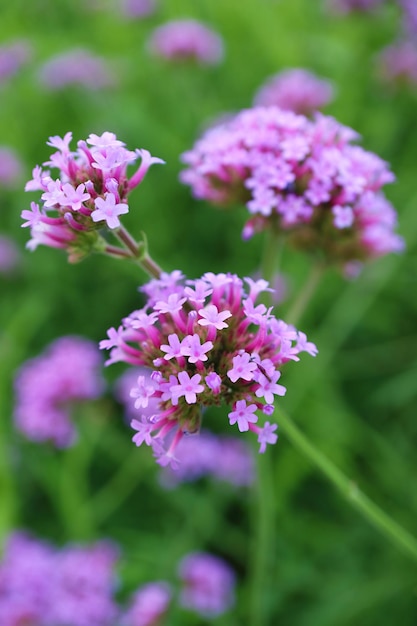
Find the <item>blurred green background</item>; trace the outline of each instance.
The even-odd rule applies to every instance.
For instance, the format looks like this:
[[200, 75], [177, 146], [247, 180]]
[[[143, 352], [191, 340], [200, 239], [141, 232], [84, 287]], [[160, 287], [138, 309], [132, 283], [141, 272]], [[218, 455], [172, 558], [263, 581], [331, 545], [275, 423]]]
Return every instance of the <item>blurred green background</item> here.
[[[304, 67], [334, 82], [338, 97], [325, 111], [361, 133], [363, 148], [375, 152], [390, 163], [398, 181], [386, 190], [399, 215], [400, 230], [407, 243], [406, 254], [374, 261], [354, 282], [346, 282], [336, 271], [328, 273], [299, 327], [318, 345], [319, 355], [288, 366], [282, 378], [289, 392], [280, 402], [307, 435], [377, 503], [411, 532], [417, 532], [415, 475], [417, 351], [416, 311], [417, 161], [416, 90], [389, 88], [379, 82], [375, 67], [376, 53], [398, 36], [399, 10], [389, 1], [377, 14], [334, 17], [319, 0], [179, 0], [161, 1], [155, 14], [143, 20], [128, 20], [107, 8], [93, 11], [86, 0], [15, 0], [0, 7], [0, 44], [24, 37], [32, 47], [31, 58], [16, 75], [0, 84], [0, 145], [14, 147], [24, 163], [24, 175], [18, 188], [0, 190], [0, 232], [16, 239], [24, 255], [17, 275], [0, 277], [0, 526], [4, 537], [12, 527], [26, 528], [57, 542], [106, 536], [120, 542], [124, 555], [121, 575], [127, 591], [148, 580], [172, 577], [179, 558], [189, 550], [204, 549], [223, 556], [236, 568], [239, 578], [239, 601], [235, 610], [215, 623], [232, 625], [247, 624], [257, 498], [250, 490], [238, 490], [206, 480], [169, 491], [161, 489], [149, 450], [136, 450], [119, 408], [112, 398], [79, 410], [80, 443], [65, 453], [27, 442], [12, 429], [13, 379], [16, 368], [61, 335], [79, 334], [96, 341], [141, 303], [137, 288], [146, 277], [133, 265], [95, 256], [70, 266], [64, 254], [41, 247], [33, 253], [23, 250], [29, 234], [20, 228], [20, 211], [38, 196], [22, 192], [33, 167], [50, 157], [47, 137], [73, 131], [74, 140], [111, 130], [132, 149], [144, 147], [167, 162], [151, 169], [142, 185], [133, 192], [125, 223], [134, 235], [146, 231], [152, 254], [167, 271], [179, 268], [192, 278], [206, 271], [252, 274], [259, 265], [263, 241], [259, 235], [243, 245], [240, 235], [246, 210], [223, 212], [192, 199], [188, 189], [178, 182], [179, 154], [190, 148], [203, 129], [219, 116], [251, 105], [255, 91], [269, 75], [289, 67]], [[292, 446], [283, 434], [274, 450], [269, 450], [274, 482], [274, 540], [270, 547], [269, 584], [264, 596], [272, 624], [299, 626], [383, 626], [395, 623], [410, 626], [417, 624], [416, 564], [367, 524]], [[148, 56], [144, 45], [152, 29], [168, 19], [192, 16], [210, 24], [225, 40], [225, 61], [217, 67], [173, 66]], [[38, 68], [52, 56], [74, 47], [84, 47], [105, 58], [117, 77], [116, 86], [94, 91], [75, 86], [52, 92], [39, 85]], [[296, 293], [307, 276], [309, 260], [287, 251], [282, 265], [292, 294]], [[189, 615], [173, 615], [171, 624], [201, 624]], [[104, 373], [110, 383], [125, 370], [118, 364]], [[275, 312], [285, 320], [286, 302]], [[216, 430], [230, 431], [217, 417]]]

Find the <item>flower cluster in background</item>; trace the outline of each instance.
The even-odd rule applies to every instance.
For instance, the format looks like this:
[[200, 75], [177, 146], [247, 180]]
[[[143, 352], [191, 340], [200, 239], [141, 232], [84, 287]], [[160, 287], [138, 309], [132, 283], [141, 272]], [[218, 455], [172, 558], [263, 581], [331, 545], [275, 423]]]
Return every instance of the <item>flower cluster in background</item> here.
[[10, 147], [0, 146], [0, 187], [9, 188], [15, 188], [20, 181], [22, 174], [22, 169], [23, 169], [21, 161], [16, 151]]
[[278, 73], [268, 79], [257, 91], [254, 98], [254, 105], [263, 107], [274, 106], [308, 116], [321, 109], [331, 102], [334, 97], [334, 87], [330, 81], [317, 77], [314, 73], [302, 68], [291, 68]]
[[217, 33], [204, 24], [196, 20], [188, 19], [170, 21], [160, 26], [153, 31], [148, 42], [148, 50], [154, 55], [172, 61], [181, 61], [192, 60], [204, 65], [213, 65], [217, 64], [222, 60], [224, 52], [222, 39]]
[[16, 402], [14, 410], [14, 419], [16, 427], [28, 438], [36, 442], [50, 441], [57, 447], [71, 446], [76, 438], [76, 429], [71, 419], [71, 414], [74, 404], [99, 397], [105, 388], [101, 370], [102, 366], [101, 356], [95, 343], [77, 336], [66, 336], [58, 339], [48, 346], [42, 354], [24, 363], [15, 376], [15, 388]]
[[395, 211], [380, 189], [395, 179], [386, 163], [377, 156], [352, 143], [358, 136], [354, 131], [340, 124], [333, 118], [317, 113], [314, 120], [274, 107], [259, 107], [243, 111], [230, 121], [208, 130], [182, 158], [187, 167], [181, 174], [181, 181], [190, 186], [195, 197], [222, 206], [240, 203], [246, 205], [251, 217], [244, 227], [243, 236], [247, 239], [257, 232], [268, 229], [287, 234], [291, 243], [298, 248], [322, 255], [326, 261], [343, 264], [354, 261], [362, 261], [389, 253], [402, 251], [404, 246], [402, 238], [394, 232], [397, 220]]
[[[116, 569], [120, 554], [116, 545], [107, 541], [98, 541], [91, 545], [69, 544], [59, 549], [48, 543], [40, 541], [22, 532], [16, 532], [8, 537], [0, 565], [0, 624], [4, 626], [152, 626], [159, 624], [170, 608], [175, 597], [173, 585], [165, 581], [150, 582], [137, 589], [125, 607], [116, 601], [117, 582]], [[178, 594], [178, 604], [205, 618], [215, 617], [224, 613], [234, 605], [236, 580], [233, 570], [223, 559], [212, 554], [197, 552], [186, 555], [180, 562], [178, 568], [179, 585]]]
[[18, 268], [21, 261], [21, 252], [19, 247], [13, 239], [4, 235], [0, 235], [0, 275], [11, 276]]
[[[161, 159], [151, 156], [147, 150], [128, 150], [123, 142], [117, 139], [113, 133], [105, 132], [100, 136], [91, 134], [86, 141], [79, 141], [75, 153], [69, 147], [73, 135], [69, 131], [63, 138], [56, 136], [50, 137], [48, 145], [56, 149], [48, 161], [43, 163], [44, 168], [52, 167], [59, 170], [59, 178], [53, 179], [49, 170], [38, 166], [33, 170], [33, 179], [26, 184], [25, 191], [42, 191], [42, 209], [37, 203], [31, 202], [31, 210], [23, 210], [22, 217], [25, 221], [23, 225], [30, 227], [31, 239], [27, 245], [32, 251], [40, 244], [63, 249], [68, 252], [70, 261], [77, 261], [93, 250], [101, 251], [104, 243], [97, 232], [104, 226], [112, 230], [116, 229], [121, 225], [119, 217], [129, 211], [127, 195], [141, 183], [150, 166], [155, 163], [163, 163]], [[140, 158], [142, 162], [134, 174], [128, 178], [127, 167], [135, 163]]]
[[22, 533], [15, 533], [8, 538], [0, 567], [0, 623], [4, 626], [19, 626], [23, 625], [38, 626], [113, 626], [118, 610], [113, 597], [116, 581], [114, 568], [118, 557], [118, 551], [113, 544], [102, 541], [89, 546], [69, 545], [59, 550], [46, 542], [42, 542]]
[[[257, 410], [268, 416], [272, 415], [275, 396], [284, 396], [286, 388], [277, 383], [281, 375], [280, 368], [289, 360], [299, 360], [299, 353], [305, 351], [315, 356], [317, 349], [303, 334], [272, 315], [272, 309], [256, 302], [259, 294], [269, 290], [267, 281], [244, 278], [249, 288], [247, 293], [241, 279], [235, 275], [206, 273], [201, 279], [184, 281], [181, 272], [174, 271], [144, 285], [141, 289], [147, 296], [147, 305], [124, 318], [123, 323], [117, 330], [113, 328], [108, 331], [108, 339], [101, 341], [100, 348], [112, 350], [107, 364], [123, 361], [135, 366], [144, 366], [151, 370], [150, 376], [139, 375], [131, 393], [137, 409], [145, 409], [140, 418], [132, 420], [132, 426], [137, 432], [133, 439], [136, 445], [151, 445], [160, 465], [177, 464], [176, 449], [184, 434], [199, 432], [203, 407], [228, 405], [233, 407], [228, 414], [229, 422], [242, 432], [250, 430], [257, 434], [261, 453], [265, 450], [267, 443], [276, 443], [275, 426], [267, 421], [261, 428], [258, 424]], [[158, 400], [151, 417], [146, 411], [150, 402]]]
[[50, 58], [39, 68], [38, 75], [40, 84], [52, 90], [58, 90], [70, 85], [80, 86], [92, 90], [98, 90], [115, 85], [116, 79], [104, 58], [97, 55], [86, 49], [80, 48], [75, 48], [56, 55]]
[[30, 58], [32, 52], [30, 43], [27, 40], [19, 39], [0, 45], [0, 84], [15, 75], [23, 65], [27, 63]]

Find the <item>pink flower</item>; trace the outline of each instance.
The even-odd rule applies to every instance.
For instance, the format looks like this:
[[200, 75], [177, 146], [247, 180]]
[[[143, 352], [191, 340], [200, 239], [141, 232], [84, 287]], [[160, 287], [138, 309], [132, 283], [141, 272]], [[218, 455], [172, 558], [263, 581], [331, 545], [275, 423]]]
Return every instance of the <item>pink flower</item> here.
[[[395, 180], [386, 163], [377, 156], [352, 143], [358, 136], [353, 130], [338, 123], [335, 119], [316, 113], [313, 120], [273, 106], [245, 110], [221, 124], [206, 131], [191, 150], [181, 156], [187, 167], [181, 174], [181, 181], [190, 186], [194, 196], [220, 206], [245, 204], [250, 214], [243, 231], [243, 238], [247, 239], [257, 232], [273, 228], [288, 238], [290, 244], [343, 267], [350, 261], [361, 261], [399, 250], [398, 236], [393, 233], [396, 224], [395, 211], [383, 195], [382, 186]], [[370, 237], [367, 232], [370, 211], [374, 225], [379, 224]]]
[[[254, 101], [255, 106], [277, 106], [285, 110], [289, 110], [295, 113], [303, 114], [308, 116], [327, 105], [333, 100], [334, 94], [334, 90], [332, 84], [328, 81], [319, 78], [314, 74], [304, 69], [296, 68], [283, 71], [275, 75], [268, 80], [260, 87], [255, 96]], [[303, 150], [304, 146], [299, 146]]]
[[155, 29], [148, 42], [148, 49], [153, 55], [173, 61], [193, 60], [203, 64], [214, 65], [220, 62], [223, 56], [223, 42], [219, 35], [202, 23], [192, 19], [184, 19], [169, 22]]
[[[184, 281], [180, 272], [176, 271], [152, 280], [141, 288], [148, 298], [145, 307], [124, 318], [122, 325], [117, 331], [112, 328], [100, 346], [111, 350], [107, 364], [120, 361], [144, 368], [137, 379], [129, 382], [132, 397], [136, 399], [136, 410], [130, 405], [129, 414], [133, 418], [132, 426], [137, 432], [134, 436], [134, 443], [151, 446], [159, 464], [177, 466], [181, 459], [175, 454], [184, 435], [198, 433], [202, 420], [202, 408], [224, 404], [231, 406], [228, 422], [238, 424], [239, 430], [259, 433], [257, 410], [262, 415], [272, 415], [274, 398], [284, 395], [286, 389], [278, 383], [283, 365], [290, 360], [297, 361], [302, 350], [315, 354], [315, 346], [301, 333], [274, 317], [271, 309], [266, 312], [262, 304], [258, 310], [255, 301], [260, 292], [270, 289], [267, 282], [245, 279], [249, 287], [249, 295], [245, 290], [243, 281], [235, 275], [206, 273], [201, 279]], [[262, 319], [254, 318], [254, 310]]]
[[94, 202], [96, 209], [91, 214], [91, 219], [95, 222], [105, 221], [109, 229], [113, 229], [120, 226], [120, 221], [118, 217], [120, 215], [128, 213], [129, 209], [127, 203], [117, 203], [113, 193], [105, 193], [104, 198], [96, 198]]
[[[114, 133], [107, 131], [100, 136], [91, 133], [86, 141], [79, 141], [75, 153], [70, 148], [73, 133], [67, 132], [64, 137], [54, 136], [49, 138], [48, 144], [56, 150], [43, 165], [59, 169], [59, 178], [53, 179], [48, 171], [37, 165], [33, 171], [33, 178], [25, 186], [25, 191], [40, 191], [43, 204], [41, 210], [35, 203], [31, 203], [31, 211], [24, 210], [21, 216], [27, 221], [22, 225], [30, 227], [32, 238], [28, 246], [33, 249], [40, 244], [66, 249], [70, 261], [77, 261], [93, 251], [100, 251], [107, 245], [99, 232], [104, 225], [112, 231], [121, 225], [119, 217], [129, 211], [127, 197], [131, 190], [142, 181], [149, 167], [154, 163], [162, 163], [161, 159], [153, 158], [147, 150], [131, 151], [126, 149], [124, 143], [118, 139]], [[136, 171], [130, 177], [127, 170], [139, 157], [142, 161]]]
[[247, 405], [245, 400], [240, 400], [236, 402], [236, 403], [233, 411], [229, 413], [229, 421], [231, 425], [237, 424], [240, 432], [249, 431], [249, 423], [257, 423], [258, 417], [254, 414], [258, 407], [254, 404]]

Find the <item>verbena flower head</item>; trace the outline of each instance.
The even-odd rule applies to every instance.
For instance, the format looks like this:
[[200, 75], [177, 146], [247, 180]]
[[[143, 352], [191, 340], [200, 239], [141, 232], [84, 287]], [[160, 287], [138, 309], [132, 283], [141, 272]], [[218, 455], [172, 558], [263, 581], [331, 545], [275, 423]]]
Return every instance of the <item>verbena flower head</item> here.
[[386, 83], [397, 86], [402, 86], [404, 85], [414, 87], [417, 85], [417, 41], [407, 40], [401, 40], [382, 49], [377, 58], [378, 71], [382, 80]]
[[20, 181], [22, 174], [22, 163], [16, 152], [11, 148], [4, 146], [0, 146], [0, 187], [11, 188], [15, 187], [17, 182]]
[[194, 19], [181, 19], [168, 22], [160, 26], [154, 30], [148, 42], [148, 50], [155, 56], [174, 61], [179, 61], [192, 60], [204, 65], [214, 65], [219, 63], [223, 57], [223, 42], [220, 36], [206, 25]]
[[13, 239], [4, 235], [0, 235], [0, 275], [10, 275], [20, 266], [21, 258], [20, 249]]
[[223, 206], [245, 204], [251, 216], [243, 229], [243, 237], [247, 239], [256, 232], [270, 228], [288, 235], [289, 240], [295, 247], [321, 255], [328, 261], [343, 264], [353, 261], [362, 261], [388, 253], [401, 251], [404, 246], [403, 240], [393, 232], [396, 224], [396, 212], [381, 191], [384, 184], [394, 181], [394, 177], [383, 160], [353, 143], [359, 137], [353, 130], [340, 124], [333, 118], [316, 113], [314, 120], [274, 107], [260, 107], [243, 111], [230, 121], [209, 130], [196, 143], [192, 150], [181, 155], [188, 168], [181, 173], [181, 181], [190, 186], [195, 197]]
[[60, 338], [51, 344], [43, 354], [24, 363], [18, 372], [15, 381], [16, 402], [14, 412], [15, 425], [27, 438], [37, 442], [51, 441], [56, 447], [67, 447], [75, 441], [76, 431], [70, 417], [72, 405], [77, 402], [95, 399], [103, 392], [104, 384], [101, 374], [101, 358], [95, 344], [80, 337], [69, 336]]
[[370, 12], [382, 5], [386, 0], [328, 0], [328, 5], [330, 9], [338, 13], [347, 14], [353, 12]]
[[113, 597], [115, 579], [114, 568], [119, 553], [113, 544], [103, 541], [87, 546], [69, 545], [59, 550], [48, 544], [21, 533], [14, 533], [8, 538], [0, 566], [0, 622], [2, 626], [111, 626], [117, 615], [117, 609]]
[[[263, 453], [267, 443], [276, 443], [275, 425], [258, 425], [258, 413], [272, 415], [275, 396], [284, 396], [286, 389], [280, 384], [281, 368], [288, 360], [299, 360], [298, 354], [304, 350], [315, 356], [317, 350], [314, 344], [307, 342], [304, 334], [274, 317], [271, 308], [255, 303], [259, 294], [269, 289], [267, 281], [245, 278], [246, 288], [243, 281], [235, 275], [206, 273], [201, 279], [183, 281], [182, 272], [174, 271], [151, 281], [140, 289], [147, 295], [147, 306], [130, 314], [117, 329], [113, 328], [108, 331], [108, 338], [99, 343], [101, 348], [111, 350], [108, 364], [120, 361], [152, 370], [150, 376], [139, 375], [131, 392], [138, 414], [131, 426], [137, 431], [132, 440], [139, 446], [144, 443], [152, 447], [160, 465], [177, 464], [175, 450], [184, 433], [199, 432], [203, 408], [215, 405], [229, 405], [228, 421], [242, 432], [250, 430], [256, 433]], [[158, 405], [150, 417], [147, 408], [157, 399]]]
[[221, 558], [205, 552], [194, 552], [185, 556], [179, 564], [179, 575], [183, 584], [180, 601], [183, 606], [192, 610], [207, 618], [219, 616], [224, 613], [235, 604], [235, 575], [231, 567]]
[[116, 0], [116, 6], [123, 16], [127, 18], [140, 19], [144, 18], [152, 14], [156, 11], [157, 5], [156, 0]]
[[309, 116], [317, 110], [322, 108], [331, 102], [334, 97], [334, 89], [331, 82], [320, 78], [310, 71], [300, 68], [294, 68], [285, 70], [269, 78], [259, 89], [255, 95], [254, 102], [255, 106], [277, 106], [282, 109], [291, 111]]
[[28, 61], [31, 53], [31, 47], [28, 41], [22, 39], [18, 39], [0, 46], [0, 84], [17, 73], [22, 66]]
[[162, 623], [161, 620], [168, 610], [171, 601], [172, 593], [170, 585], [164, 581], [156, 581], [144, 585], [137, 590], [132, 599], [129, 607], [122, 617], [120, 622], [121, 626], [157, 626]]
[[45, 87], [51, 90], [59, 90], [69, 86], [80, 86], [86, 89], [94, 91], [115, 85], [115, 77], [104, 59], [88, 50], [81, 48], [75, 48], [54, 56], [46, 61], [39, 70], [39, 81]]
[[[141, 183], [150, 166], [155, 163], [164, 163], [161, 159], [152, 156], [144, 149], [132, 151], [127, 149], [122, 141], [118, 140], [114, 133], [105, 132], [101, 135], [90, 134], [86, 141], [78, 141], [76, 151], [71, 150], [72, 133], [68, 132], [64, 137], [54, 136], [49, 138], [48, 145], [56, 150], [42, 167], [36, 166], [33, 171], [33, 178], [25, 186], [25, 191], [41, 191], [41, 206], [32, 201], [30, 210], [23, 210], [21, 216], [25, 221], [22, 226], [30, 228], [32, 238], [26, 246], [33, 251], [39, 244], [66, 250], [69, 256], [69, 260], [75, 262], [94, 250], [102, 250], [103, 241], [98, 232], [104, 228], [114, 230], [120, 226], [120, 216], [129, 212], [128, 199], [129, 192]], [[132, 175], [128, 175], [128, 166], [133, 165], [140, 158], [140, 166]], [[53, 174], [49, 168], [58, 170], [58, 174]]]

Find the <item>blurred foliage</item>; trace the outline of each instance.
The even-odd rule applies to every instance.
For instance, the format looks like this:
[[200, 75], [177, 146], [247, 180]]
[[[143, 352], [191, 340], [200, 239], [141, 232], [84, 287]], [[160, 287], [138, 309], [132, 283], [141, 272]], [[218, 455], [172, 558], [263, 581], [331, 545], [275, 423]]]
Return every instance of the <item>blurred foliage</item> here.
[[[389, 88], [377, 81], [375, 54], [398, 35], [398, 9], [389, 1], [377, 15], [331, 16], [319, 0], [161, 1], [158, 12], [144, 20], [128, 20], [110, 10], [91, 10], [88, 0], [15, 0], [0, 7], [2, 43], [25, 37], [33, 47], [30, 62], [0, 86], [0, 144], [14, 147], [25, 164], [25, 178], [17, 190], [0, 189], [0, 231], [18, 240], [24, 258], [18, 275], [0, 278], [0, 442], [1, 532], [17, 525], [59, 542], [108, 536], [120, 542], [124, 555], [121, 575], [128, 591], [151, 579], [175, 577], [176, 564], [183, 554], [196, 548], [212, 551], [228, 559], [240, 575], [239, 600], [236, 610], [215, 622], [231, 626], [248, 623], [248, 584], [254, 547], [251, 532], [257, 504], [254, 494], [205, 481], [162, 490], [150, 451], [135, 449], [119, 408], [110, 397], [80, 412], [80, 443], [64, 453], [26, 442], [12, 429], [13, 379], [16, 368], [58, 336], [77, 333], [97, 341], [141, 302], [137, 286], [146, 279], [135, 266], [96, 256], [70, 266], [62, 253], [40, 247], [34, 254], [23, 250], [28, 234], [20, 229], [20, 213], [35, 196], [21, 191], [34, 165], [48, 158], [47, 137], [73, 131], [75, 141], [106, 130], [114, 131], [130, 148], [144, 147], [167, 162], [151, 169], [142, 185], [134, 191], [125, 225], [135, 234], [146, 231], [152, 254], [166, 270], [180, 268], [193, 278], [207, 271], [232, 271], [246, 276], [258, 268], [263, 243], [260, 235], [244, 245], [240, 238], [245, 210], [221, 211], [192, 199], [188, 190], [178, 182], [181, 153], [190, 147], [203, 129], [220, 115], [250, 106], [255, 89], [270, 75], [287, 67], [305, 67], [334, 82], [338, 97], [326, 111], [362, 134], [362, 145], [390, 162], [398, 180], [386, 192], [399, 213], [400, 231], [407, 241], [407, 254], [376, 261], [350, 284], [335, 272], [327, 275], [300, 326], [319, 347], [319, 357], [288, 366], [283, 378], [289, 393], [281, 402], [312, 440], [378, 504], [413, 533], [416, 529], [417, 496], [412, 486], [415, 472], [417, 369], [416, 288], [417, 193], [416, 180], [416, 91]], [[271, 579], [267, 598], [272, 624], [287, 623], [292, 626], [415, 625], [417, 618], [415, 565], [362, 520], [282, 436], [276, 448], [267, 452], [272, 456], [276, 515], [270, 567]], [[152, 29], [165, 20], [189, 15], [207, 22], [225, 38], [225, 62], [218, 67], [172, 66], [148, 56], [144, 45]], [[117, 86], [96, 92], [74, 87], [50, 92], [38, 83], [38, 70], [46, 59], [72, 47], [84, 47], [104, 57], [117, 74]], [[308, 261], [286, 250], [283, 266], [292, 294], [300, 289], [308, 273]], [[197, 624], [193, 617], [173, 615], [170, 624]], [[124, 370], [116, 365], [105, 373], [110, 382]], [[277, 311], [285, 320], [285, 302]]]

